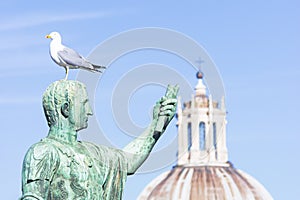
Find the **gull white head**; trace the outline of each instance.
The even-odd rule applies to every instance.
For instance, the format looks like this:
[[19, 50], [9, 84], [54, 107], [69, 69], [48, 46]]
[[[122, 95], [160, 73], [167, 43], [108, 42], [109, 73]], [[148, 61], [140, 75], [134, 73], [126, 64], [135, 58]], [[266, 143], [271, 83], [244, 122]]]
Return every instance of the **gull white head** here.
[[49, 38], [53, 40], [60, 40], [61, 42], [61, 35], [57, 32], [52, 32], [44, 37]]

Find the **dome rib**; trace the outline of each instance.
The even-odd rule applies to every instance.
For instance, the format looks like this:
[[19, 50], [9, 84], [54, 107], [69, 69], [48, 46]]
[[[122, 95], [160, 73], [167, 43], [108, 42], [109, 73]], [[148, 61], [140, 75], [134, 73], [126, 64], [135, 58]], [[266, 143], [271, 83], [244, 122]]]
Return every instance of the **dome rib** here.
[[161, 175], [151, 182], [138, 197], [139, 200], [171, 200], [180, 199], [185, 200], [192, 199], [215, 200], [239, 200], [243, 199], [252, 200], [268, 200], [273, 198], [261, 184], [249, 175], [241, 171], [236, 169], [231, 164], [227, 167], [223, 166], [196, 166], [192, 167], [180, 166], [175, 167], [170, 171]]

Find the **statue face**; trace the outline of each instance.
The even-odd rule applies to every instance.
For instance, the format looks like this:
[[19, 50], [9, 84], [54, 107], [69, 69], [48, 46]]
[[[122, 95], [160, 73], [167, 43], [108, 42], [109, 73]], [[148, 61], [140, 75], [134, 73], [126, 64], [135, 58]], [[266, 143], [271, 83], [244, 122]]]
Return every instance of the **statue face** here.
[[87, 128], [88, 124], [88, 117], [93, 114], [92, 111], [88, 98], [87, 93], [85, 90], [82, 90], [74, 97], [72, 105], [70, 105], [70, 110], [69, 121], [72, 126], [73, 124], [74, 129], [77, 131]]

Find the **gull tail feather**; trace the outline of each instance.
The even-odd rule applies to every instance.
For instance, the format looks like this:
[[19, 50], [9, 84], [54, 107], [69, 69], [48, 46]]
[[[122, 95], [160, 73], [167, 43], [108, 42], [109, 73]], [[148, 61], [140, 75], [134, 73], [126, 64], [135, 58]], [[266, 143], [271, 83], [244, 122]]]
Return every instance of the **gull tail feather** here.
[[96, 69], [107, 69], [105, 68], [107, 67], [103, 66], [92, 64], [92, 66]]
[[88, 68], [89, 71], [94, 72], [98, 72], [102, 73], [101, 69], [106, 69], [106, 67], [104, 66], [102, 66], [91, 64], [92, 66], [92, 68]]
[[103, 72], [99, 69], [95, 68], [92, 66], [89, 67], [81, 66], [78, 68], [85, 70], [95, 73], [96, 72], [102, 73]]

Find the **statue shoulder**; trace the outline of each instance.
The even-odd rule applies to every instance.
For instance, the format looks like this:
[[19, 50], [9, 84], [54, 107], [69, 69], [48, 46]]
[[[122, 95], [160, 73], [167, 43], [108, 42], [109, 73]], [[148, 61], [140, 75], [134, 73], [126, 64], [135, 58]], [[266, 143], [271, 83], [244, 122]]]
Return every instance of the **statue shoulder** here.
[[90, 150], [98, 151], [103, 152], [112, 151], [110, 152], [121, 151], [118, 149], [102, 145], [96, 144], [89, 142], [85, 141], [81, 141], [81, 144]]
[[55, 158], [58, 156], [58, 152], [57, 149], [54, 144], [47, 140], [44, 139], [39, 142], [32, 145], [27, 152], [24, 161], [28, 159], [41, 160], [45, 159], [49, 159], [56, 160]]
[[31, 187], [29, 183], [33, 181], [34, 180], [51, 181], [59, 166], [60, 161], [59, 158], [58, 152], [54, 145], [50, 143], [43, 140], [31, 146], [27, 152], [23, 161], [22, 176], [22, 187], [27, 189]]
[[81, 143], [91, 154], [104, 162], [110, 162], [110, 160], [122, 160], [122, 162], [125, 162], [127, 158], [126, 159], [126, 155], [124, 151], [120, 149], [117, 149], [115, 148], [102, 145], [97, 145], [93, 143], [84, 141], [81, 142]]

